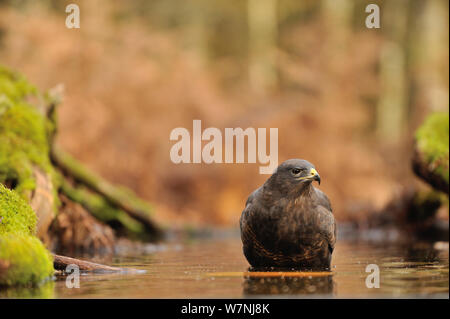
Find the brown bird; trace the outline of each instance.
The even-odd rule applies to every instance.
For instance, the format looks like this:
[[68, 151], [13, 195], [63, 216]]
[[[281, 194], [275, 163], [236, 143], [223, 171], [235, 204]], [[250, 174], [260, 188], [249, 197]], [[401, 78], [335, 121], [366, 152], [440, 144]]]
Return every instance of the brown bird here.
[[326, 270], [330, 268], [331, 258], [336, 239], [336, 226], [329, 199], [324, 193], [312, 185], [312, 181], [321, 181], [320, 176], [313, 165], [306, 160], [292, 159], [286, 161], [279, 166], [271, 177], [259, 188], [252, 193], [248, 198], [240, 219], [241, 238], [243, 243], [243, 252], [251, 266], [258, 268], [265, 267], [293, 268], [304, 270]]

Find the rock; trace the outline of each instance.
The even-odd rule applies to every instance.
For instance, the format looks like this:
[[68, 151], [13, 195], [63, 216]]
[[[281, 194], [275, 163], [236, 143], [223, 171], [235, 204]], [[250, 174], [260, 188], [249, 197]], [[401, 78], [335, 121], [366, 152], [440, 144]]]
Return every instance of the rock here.
[[0, 285], [38, 284], [53, 274], [53, 264], [51, 256], [39, 239], [34, 236], [36, 232], [37, 217], [31, 207], [14, 191], [8, 189], [0, 183]]
[[6, 234], [0, 236], [0, 286], [23, 285], [37, 285], [52, 277], [54, 270], [52, 257], [38, 238], [28, 235]]

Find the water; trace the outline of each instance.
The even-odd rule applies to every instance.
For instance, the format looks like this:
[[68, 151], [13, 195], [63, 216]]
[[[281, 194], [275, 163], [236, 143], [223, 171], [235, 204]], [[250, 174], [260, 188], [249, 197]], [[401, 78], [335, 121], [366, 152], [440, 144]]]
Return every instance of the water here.
[[[241, 244], [239, 238], [227, 238], [225, 239], [204, 239], [187, 243], [169, 244], [151, 253], [136, 255], [130, 254], [112, 258], [108, 264], [116, 266], [146, 270], [145, 274], [90, 274], [81, 276], [80, 288], [66, 288], [66, 276], [57, 276], [56, 280], [36, 289], [25, 288], [19, 289], [9, 289], [0, 293], [1, 297], [80, 298], [235, 298], [267, 296], [273, 297], [308, 298], [400, 298], [418, 298], [422, 297], [449, 298], [449, 279], [448, 248], [441, 250], [434, 249], [433, 245], [416, 243], [407, 245], [383, 244], [372, 244], [341, 240], [337, 244], [333, 256], [331, 273], [281, 273], [258, 274], [248, 273], [248, 265], [241, 251]], [[380, 270], [380, 288], [366, 288], [366, 266], [370, 264], [377, 264]]]
[[[204, 239], [191, 242], [168, 245], [149, 253], [136, 255], [130, 254], [112, 258], [108, 264], [116, 266], [147, 270], [142, 274], [89, 274], [81, 276], [80, 288], [66, 288], [66, 276], [57, 276], [56, 280], [38, 288], [9, 289], [0, 293], [1, 297], [78, 298], [235, 298], [268, 296], [272, 297], [309, 298], [417, 298], [425, 297], [440, 298], [449, 298], [449, 287], [448, 248], [441, 250], [434, 249], [433, 245], [420, 243], [410, 244], [372, 244], [341, 240], [337, 243], [332, 263], [333, 267], [331, 273], [248, 273], [248, 265], [242, 253], [240, 239], [235, 237], [223, 239]], [[366, 267], [370, 264], [377, 264], [380, 270], [380, 288], [366, 288]]]

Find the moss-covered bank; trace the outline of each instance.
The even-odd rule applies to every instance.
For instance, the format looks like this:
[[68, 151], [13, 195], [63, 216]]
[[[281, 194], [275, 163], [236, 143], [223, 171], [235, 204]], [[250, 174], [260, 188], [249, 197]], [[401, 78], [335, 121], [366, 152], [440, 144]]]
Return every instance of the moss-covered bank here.
[[57, 130], [56, 107], [62, 97], [55, 88], [43, 94], [27, 81], [23, 76], [0, 65], [0, 183], [15, 191], [28, 202], [38, 217], [37, 236], [47, 243], [52, 241], [48, 233], [51, 225], [61, 206], [59, 192], [66, 195], [73, 201], [80, 203], [94, 216], [118, 231], [119, 235], [130, 236], [144, 240], [156, 240], [162, 232], [152, 219], [152, 207], [129, 190], [109, 183], [105, 180], [89, 171], [80, 163], [58, 148], [52, 142]]
[[34, 190], [36, 186], [35, 179], [33, 175], [33, 167], [37, 166], [52, 178], [54, 178], [55, 174], [50, 161], [48, 135], [52, 129], [50, 122], [40, 113], [37, 108], [28, 102], [34, 99], [35, 103], [42, 103], [44, 97], [38, 93], [35, 87], [28, 83], [24, 77], [0, 66], [0, 183], [12, 185], [17, 192], [25, 197], [29, 197], [30, 191]]
[[8, 189], [0, 183], [0, 286], [9, 285], [37, 284], [41, 283], [52, 275], [54, 270], [51, 256], [39, 239], [34, 236], [36, 229], [36, 215], [28, 204], [14, 191]]
[[6, 234], [8, 235], [0, 235], [0, 286], [5, 285], [21, 285], [38, 284], [42, 283], [47, 279], [51, 278], [54, 271], [52, 257], [37, 237], [26, 235]]
[[437, 112], [428, 116], [424, 122], [416, 132], [415, 136], [416, 144], [416, 153], [413, 162], [413, 167], [415, 172], [434, 187], [448, 194], [449, 176], [449, 114], [445, 112]]
[[426, 156], [426, 160], [430, 165], [435, 173], [439, 175], [449, 183], [449, 113], [435, 113], [430, 115], [416, 132], [417, 146], [420, 151]]
[[[57, 130], [56, 107], [61, 96], [56, 88], [43, 94], [27, 81], [23, 76], [0, 65], [0, 285], [10, 285], [30, 283], [37, 283], [48, 277], [53, 271], [52, 261], [49, 253], [37, 238], [41, 238], [48, 247], [53, 247], [61, 234], [69, 234], [65, 241], [76, 247], [85, 247], [87, 243], [95, 242], [98, 249], [111, 243], [104, 239], [101, 227], [88, 227], [86, 215], [90, 213], [116, 230], [118, 234], [145, 240], [154, 240], [160, 230], [151, 218], [151, 207], [128, 190], [111, 184], [85, 169], [83, 165], [61, 151], [57, 152], [53, 141]], [[71, 220], [71, 228], [81, 227], [86, 234], [85, 238], [78, 238], [72, 233], [60, 231], [61, 224], [55, 223], [55, 217], [62, 208], [60, 196], [68, 201], [81, 203], [88, 212], [84, 214], [74, 214], [79, 219]]]

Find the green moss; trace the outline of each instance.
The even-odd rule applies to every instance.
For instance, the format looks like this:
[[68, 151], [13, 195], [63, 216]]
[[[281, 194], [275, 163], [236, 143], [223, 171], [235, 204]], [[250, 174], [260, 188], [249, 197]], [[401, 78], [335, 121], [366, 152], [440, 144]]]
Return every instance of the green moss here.
[[54, 273], [52, 257], [40, 241], [36, 237], [27, 235], [19, 235], [9, 234], [7, 235], [0, 235], [0, 286], [22, 285], [29, 284], [39, 284], [50, 278]]
[[430, 115], [416, 132], [416, 139], [418, 150], [425, 155], [425, 159], [428, 163], [433, 172], [439, 175], [448, 183], [449, 181], [449, 114], [444, 112], [438, 112]]
[[6, 188], [0, 184], [0, 236], [8, 233], [24, 235], [31, 235], [35, 234], [36, 228], [36, 216], [34, 212], [28, 204], [17, 193]]
[[[49, 120], [38, 112], [36, 107], [29, 104], [30, 97], [38, 98], [42, 98], [34, 86], [28, 83], [25, 78], [0, 66], [0, 183], [7, 184], [13, 184], [16, 191], [23, 197], [27, 199], [36, 186], [33, 174], [33, 167], [36, 166], [40, 168], [49, 175], [53, 182], [57, 181], [56, 176], [49, 157], [49, 143], [48, 136], [53, 129]], [[59, 204], [56, 194], [57, 185], [54, 183], [54, 194], [56, 206]]]
[[37, 95], [37, 89], [29, 83], [24, 77], [17, 73], [13, 72], [5, 67], [0, 65], [0, 92], [5, 96], [1, 99], [7, 99], [13, 102], [19, 102], [31, 95]]
[[33, 236], [36, 230], [36, 216], [34, 212], [24, 199], [19, 196], [16, 192], [8, 189], [0, 184], [0, 286], [5, 285], [30, 284], [38, 284], [53, 274], [53, 263], [50, 255], [39, 239]]
[[[36, 231], [36, 215], [26, 201], [30, 198], [31, 192], [36, 186], [33, 170], [38, 167], [52, 178], [54, 195], [57, 200], [56, 175], [51, 164], [49, 156], [49, 143], [48, 134], [51, 129], [45, 116], [41, 115], [35, 107], [28, 103], [32, 99], [41, 98], [39, 92], [20, 75], [0, 66], [0, 285], [33, 284], [38, 284], [53, 274], [53, 265], [51, 256], [41, 242], [34, 235]], [[14, 191], [8, 189], [2, 184], [6, 184], [14, 187]], [[55, 199], [55, 212], [59, 202]]]
[[16, 298], [23, 299], [30, 299], [34, 298], [41, 299], [51, 299], [55, 298], [55, 281], [47, 281], [40, 285], [31, 286], [12, 286], [5, 289], [0, 289], [0, 298], [4, 298], [11, 299], [11, 298], [18, 299]]

